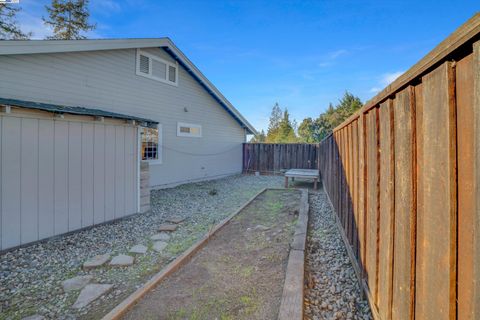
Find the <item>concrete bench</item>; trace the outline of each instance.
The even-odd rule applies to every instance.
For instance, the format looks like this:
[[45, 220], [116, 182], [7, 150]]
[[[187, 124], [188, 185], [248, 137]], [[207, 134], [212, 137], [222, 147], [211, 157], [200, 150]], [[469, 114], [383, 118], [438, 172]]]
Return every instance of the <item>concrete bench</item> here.
[[288, 184], [289, 178], [293, 178], [292, 179], [293, 182], [296, 178], [309, 180], [313, 180], [314, 184], [314, 189], [317, 190], [317, 187], [319, 179], [319, 170], [313, 169], [289, 169], [285, 174], [285, 188], [288, 188]]

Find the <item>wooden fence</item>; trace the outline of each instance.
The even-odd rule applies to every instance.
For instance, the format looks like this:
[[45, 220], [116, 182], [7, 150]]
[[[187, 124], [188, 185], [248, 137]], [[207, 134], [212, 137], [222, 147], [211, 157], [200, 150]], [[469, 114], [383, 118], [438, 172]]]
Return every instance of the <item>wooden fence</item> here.
[[320, 168], [325, 188], [333, 205], [351, 257], [376, 319], [480, 319], [480, 55], [480, 16], [476, 15], [340, 126], [320, 144]]
[[256, 143], [243, 143], [243, 173], [259, 172], [263, 174], [277, 174], [292, 168], [307, 169], [318, 169], [318, 154], [319, 144], [278, 144]]

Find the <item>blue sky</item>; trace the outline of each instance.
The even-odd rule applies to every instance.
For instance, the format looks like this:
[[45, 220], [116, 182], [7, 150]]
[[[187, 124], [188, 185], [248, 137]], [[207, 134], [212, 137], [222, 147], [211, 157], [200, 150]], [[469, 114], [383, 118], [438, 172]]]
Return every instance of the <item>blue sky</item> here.
[[[97, 23], [97, 29], [88, 36], [96, 38], [170, 37], [177, 45], [245, 116], [258, 129], [266, 129], [272, 105], [277, 102], [283, 107], [287, 107], [294, 118], [299, 122], [306, 117], [316, 117], [325, 110], [330, 102], [336, 103], [346, 89], [365, 101], [371, 98], [397, 76], [409, 68], [470, 17], [480, 8], [478, 0], [464, 1], [411, 1], [407, 0], [349, 1], [336, 0], [326, 1], [218, 1], [90, 0], [91, 20]], [[20, 22], [25, 30], [34, 32], [34, 38], [42, 38], [50, 32], [41, 22], [41, 16], [45, 14], [44, 6], [49, 0], [19, 0], [23, 10], [20, 16]]]

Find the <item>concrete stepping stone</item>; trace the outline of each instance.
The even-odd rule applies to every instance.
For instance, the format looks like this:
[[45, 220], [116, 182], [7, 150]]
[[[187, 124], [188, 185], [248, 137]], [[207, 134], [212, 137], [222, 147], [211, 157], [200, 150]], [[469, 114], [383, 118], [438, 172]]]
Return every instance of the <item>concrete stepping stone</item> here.
[[113, 285], [109, 284], [88, 284], [80, 293], [76, 301], [72, 307], [76, 309], [80, 309], [86, 306], [93, 301], [112, 290]]
[[168, 241], [170, 239], [170, 235], [169, 234], [165, 232], [161, 232], [161, 233], [156, 234], [150, 237], [151, 240], [156, 241], [160, 241], [158, 240], [164, 241]]
[[62, 284], [64, 292], [67, 292], [75, 290], [79, 290], [83, 288], [88, 284], [90, 283], [93, 278], [94, 277], [90, 275], [86, 275], [84, 276], [77, 276], [66, 280], [62, 282]]
[[157, 252], [161, 252], [165, 249], [168, 244], [167, 242], [162, 241], [158, 241], [153, 244], [153, 249]]
[[159, 226], [158, 231], [163, 232], [172, 232], [176, 230], [178, 226], [175, 224], [163, 224]]
[[128, 255], [120, 254], [120, 255], [113, 257], [110, 263], [110, 266], [129, 266], [133, 264], [134, 263], [134, 259], [133, 257]]
[[270, 229], [270, 227], [267, 227], [263, 225], [258, 225], [254, 227], [254, 230], [257, 230], [266, 231]]
[[46, 317], [36, 314], [38, 315], [27, 316], [29, 317], [22, 318], [22, 320], [44, 320], [45, 318]]
[[138, 244], [140, 245], [136, 245], [131, 248], [130, 248], [129, 252], [135, 254], [145, 254], [147, 252], [148, 248], [146, 246], [142, 245]]
[[102, 255], [98, 255], [91, 258], [85, 262], [84, 261], [83, 268], [86, 269], [90, 269], [99, 267], [103, 265], [107, 262], [108, 262], [110, 258], [110, 254], [106, 254]]
[[179, 224], [183, 222], [187, 218], [181, 217], [169, 217], [171, 218], [167, 218], [166, 221], [174, 224]]

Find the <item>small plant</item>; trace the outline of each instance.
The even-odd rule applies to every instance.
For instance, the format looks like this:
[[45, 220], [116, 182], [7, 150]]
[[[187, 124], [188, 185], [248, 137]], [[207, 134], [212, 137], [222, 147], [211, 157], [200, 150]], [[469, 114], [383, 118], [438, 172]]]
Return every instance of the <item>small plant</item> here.
[[207, 193], [212, 196], [219, 194], [218, 193], [217, 189], [212, 189]]

